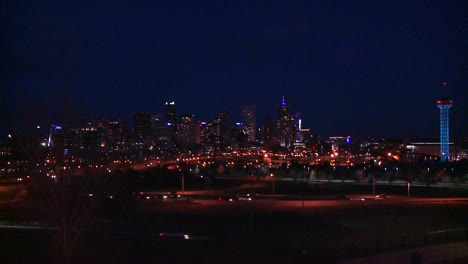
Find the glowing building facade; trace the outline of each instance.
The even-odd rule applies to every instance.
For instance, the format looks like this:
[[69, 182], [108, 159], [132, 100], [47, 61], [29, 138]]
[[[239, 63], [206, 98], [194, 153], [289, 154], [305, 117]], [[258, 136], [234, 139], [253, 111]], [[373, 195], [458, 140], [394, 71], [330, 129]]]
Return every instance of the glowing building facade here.
[[245, 105], [243, 106], [242, 107], [242, 120], [248, 139], [249, 142], [252, 142], [256, 140], [256, 106], [254, 105]]
[[279, 134], [278, 138], [281, 147], [290, 148], [295, 140], [296, 132], [294, 128], [295, 122], [294, 117], [290, 114], [288, 105], [285, 101], [284, 96], [283, 96], [281, 105], [278, 110], [277, 121], [277, 126]]

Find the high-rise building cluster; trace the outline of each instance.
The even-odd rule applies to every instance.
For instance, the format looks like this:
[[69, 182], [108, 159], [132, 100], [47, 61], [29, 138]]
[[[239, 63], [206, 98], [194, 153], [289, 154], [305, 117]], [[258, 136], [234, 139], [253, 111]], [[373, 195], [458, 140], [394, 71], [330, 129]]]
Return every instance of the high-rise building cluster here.
[[292, 115], [284, 97], [278, 108], [278, 114], [275, 126], [270, 119], [265, 120], [263, 128], [257, 126], [256, 105], [241, 105], [242, 117], [240, 122], [233, 122], [228, 111], [224, 110], [217, 113], [212, 120], [208, 121], [197, 120], [194, 114], [177, 114], [175, 101], [166, 101], [164, 109], [164, 121], [160, 114], [142, 113], [134, 113], [134, 126], [133, 133], [136, 144], [151, 145], [163, 144], [167, 145], [176, 144], [179, 148], [198, 149], [210, 153], [217, 154], [251, 148], [281, 148], [288, 151], [297, 150], [301, 151], [310, 147], [310, 129], [302, 129], [302, 122], [299, 114]]
[[[228, 110], [219, 111], [212, 120], [199, 120], [192, 114], [187, 113], [177, 114], [176, 101], [165, 101], [162, 113], [134, 112], [131, 121], [123, 120], [91, 120], [84, 118], [79, 125], [71, 127], [66, 124], [54, 125], [47, 134], [47, 139], [45, 143], [49, 146], [58, 144], [62, 146], [70, 153], [76, 153], [85, 151], [108, 152], [125, 152], [129, 150], [139, 149], [143, 151], [149, 149], [167, 150], [176, 148], [178, 152], [204, 152], [218, 155], [223, 153], [251, 149], [270, 149], [281, 150], [286, 152], [310, 150], [314, 147], [310, 130], [303, 128], [300, 113], [292, 114], [284, 97], [278, 107], [276, 119], [268, 118], [263, 122], [263, 126], [259, 126], [257, 120], [257, 110], [255, 105], [241, 105], [241, 120], [234, 122]], [[133, 123], [133, 127], [129, 128], [128, 123]]]

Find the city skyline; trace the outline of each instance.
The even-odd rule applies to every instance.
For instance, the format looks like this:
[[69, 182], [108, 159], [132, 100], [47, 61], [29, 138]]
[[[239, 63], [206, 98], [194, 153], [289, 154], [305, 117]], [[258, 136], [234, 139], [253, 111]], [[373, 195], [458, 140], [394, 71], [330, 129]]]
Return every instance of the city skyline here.
[[[156, 125], [170, 126], [174, 127], [185, 122], [187, 117], [200, 125], [216, 123], [221, 116], [227, 120], [226, 126], [233, 128], [239, 125], [243, 127], [246, 134], [250, 141], [257, 137], [248, 135], [253, 132], [254, 135], [268, 126], [265, 122], [274, 122], [273, 128], [279, 133], [286, 127], [291, 126], [292, 131], [298, 131], [305, 128], [310, 135], [317, 136], [323, 139], [336, 136], [359, 137], [359, 138], [366, 137], [379, 139], [392, 138], [424, 140], [439, 140], [442, 132], [441, 124], [439, 119], [437, 124], [439, 130], [437, 135], [426, 135], [422, 137], [403, 137], [377, 136], [369, 134], [364, 135], [340, 133], [342, 134], [324, 135], [319, 133], [309, 132], [312, 129], [304, 126], [300, 112], [291, 109], [284, 96], [283, 96], [276, 109], [276, 115], [271, 115], [260, 121], [256, 119], [256, 105], [245, 105], [239, 106], [240, 110], [240, 117], [232, 118], [232, 112], [226, 109], [223, 111], [215, 111], [211, 113], [211, 117], [206, 119], [199, 118], [198, 115], [192, 112], [177, 112], [177, 104], [174, 100], [170, 101], [165, 101], [159, 112], [131, 112], [128, 116], [112, 117], [104, 117], [98, 118], [88, 115], [83, 112], [75, 112], [69, 116], [61, 116], [69, 119], [66, 121], [59, 121], [62, 119], [51, 120], [27, 124], [28, 128], [21, 130], [6, 130], [10, 136], [12, 132], [20, 132], [17, 134], [24, 135], [33, 133], [38, 129], [46, 129], [57, 126], [69, 128], [75, 128], [86, 127], [88, 124], [94, 126], [102, 122], [119, 123], [123, 122], [128, 131], [134, 133], [137, 138], [141, 138], [140, 131], [145, 131], [143, 138], [149, 136], [151, 127], [144, 128], [144, 123]], [[466, 136], [452, 136], [452, 133], [447, 131], [443, 138], [448, 138], [451, 143], [454, 140], [465, 140]], [[448, 100], [453, 103], [451, 99], [443, 97], [435, 103], [437, 108], [440, 108], [440, 101]], [[252, 113], [246, 115], [245, 110], [253, 108], [253, 120]], [[450, 124], [446, 124], [444, 130], [450, 129]], [[247, 124], [245, 121], [247, 117], [251, 123]], [[447, 116], [446, 120], [452, 119]], [[145, 120], [142, 124], [140, 120]], [[282, 145], [286, 145], [283, 141]]]
[[275, 1], [231, 4], [208, 1], [183, 4], [146, 1], [128, 4], [103, 1], [86, 5], [57, 2], [39, 3], [25, 3], [16, 1], [3, 4], [2, 76], [0, 84], [3, 88], [0, 131], [5, 134], [12, 130], [23, 130], [25, 125], [58, 120], [66, 112], [98, 119], [132, 118], [134, 112], [164, 113], [164, 103], [174, 100], [177, 106], [177, 115], [188, 113], [200, 120], [212, 120], [220, 111], [229, 111], [233, 122], [242, 120], [241, 105], [256, 105], [256, 124], [262, 124], [268, 116], [276, 120], [276, 111], [284, 95], [293, 115], [300, 112], [303, 126], [322, 136], [353, 135], [384, 137], [439, 137], [438, 109], [433, 103], [443, 97], [449, 97], [455, 103], [450, 110], [450, 132], [452, 137], [466, 137], [468, 130], [463, 120], [468, 115], [466, 87], [468, 83], [464, 59], [463, 10], [467, 9], [464, 1], [430, 2], [425, 1], [380, 3], [365, 1], [360, 3], [336, 2], [319, 3]]

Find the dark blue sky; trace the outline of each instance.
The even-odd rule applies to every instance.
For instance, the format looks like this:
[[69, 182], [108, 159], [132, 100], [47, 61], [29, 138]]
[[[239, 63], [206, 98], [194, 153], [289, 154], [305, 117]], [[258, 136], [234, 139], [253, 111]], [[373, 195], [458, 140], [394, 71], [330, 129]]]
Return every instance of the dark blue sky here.
[[301, 113], [304, 125], [320, 136], [345, 135], [358, 135], [382, 137], [438, 137], [438, 110], [434, 103], [440, 96], [450, 96], [455, 101], [451, 113], [452, 135], [467, 136], [468, 97], [466, 91], [468, 82], [466, 1], [163, 1], [30, 1], [10, 0], [1, 3], [1, 47], [2, 127], [6, 131], [22, 128], [27, 124], [47, 121], [56, 122], [65, 116], [83, 112], [93, 118], [130, 118], [134, 111], [162, 113], [165, 100], [175, 100], [178, 113], [191, 113], [203, 120], [211, 120], [219, 110], [229, 109], [234, 121], [239, 121], [242, 104], [257, 104], [257, 122], [262, 123], [266, 116], [274, 117], [283, 95], [293, 111]]

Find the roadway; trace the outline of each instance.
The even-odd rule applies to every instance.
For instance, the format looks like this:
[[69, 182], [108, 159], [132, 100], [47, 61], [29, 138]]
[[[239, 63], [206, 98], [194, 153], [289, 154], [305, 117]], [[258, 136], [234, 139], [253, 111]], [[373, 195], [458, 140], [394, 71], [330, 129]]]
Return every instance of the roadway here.
[[[229, 202], [216, 200], [216, 195], [202, 197], [198, 196], [206, 193], [191, 191], [190, 195], [173, 200], [138, 200], [137, 211], [131, 222], [125, 224], [106, 222], [95, 224], [83, 230], [86, 239], [80, 246], [80, 262], [87, 263], [109, 262], [116, 263], [131, 263], [143, 261], [158, 263], [313, 263], [321, 262], [330, 263], [379, 253], [428, 245], [460, 241], [465, 234], [463, 229], [467, 212], [468, 198], [423, 198], [393, 197], [383, 200], [374, 200], [368, 195], [358, 196], [368, 199], [356, 200], [324, 196], [308, 196], [286, 195], [261, 195], [258, 200]], [[44, 243], [40, 235], [31, 235], [38, 226], [24, 227], [16, 226], [5, 222], [0, 234], [0, 242], [4, 242], [10, 250], [27, 245], [32, 248], [37, 247], [38, 240]], [[207, 239], [199, 240], [175, 240], [166, 241], [158, 240], [159, 226], [174, 226], [193, 237], [202, 237]], [[27, 260], [31, 262], [34, 256], [41, 260], [45, 256], [32, 254]], [[99, 247], [99, 256], [95, 253]], [[120, 252], [117, 259], [115, 252]]]
[[367, 195], [352, 196], [344, 198], [338, 198], [330, 196], [305, 196], [304, 199], [298, 195], [261, 195], [251, 201], [233, 200], [235, 201], [220, 201], [216, 195], [203, 194], [183, 196], [177, 199], [157, 200], [143, 200], [138, 202], [142, 206], [173, 205], [177, 204], [182, 205], [189, 205], [209, 207], [223, 207], [227, 206], [234, 207], [242, 207], [247, 205], [256, 208], [267, 210], [294, 208], [300, 208], [304, 207], [309, 208], [319, 207], [330, 208], [340, 208], [364, 205], [370, 206], [391, 205], [421, 205], [425, 204], [444, 205], [468, 205], [468, 198], [416, 198], [400, 196], [394, 196], [383, 200], [377, 199], [373, 196]]

